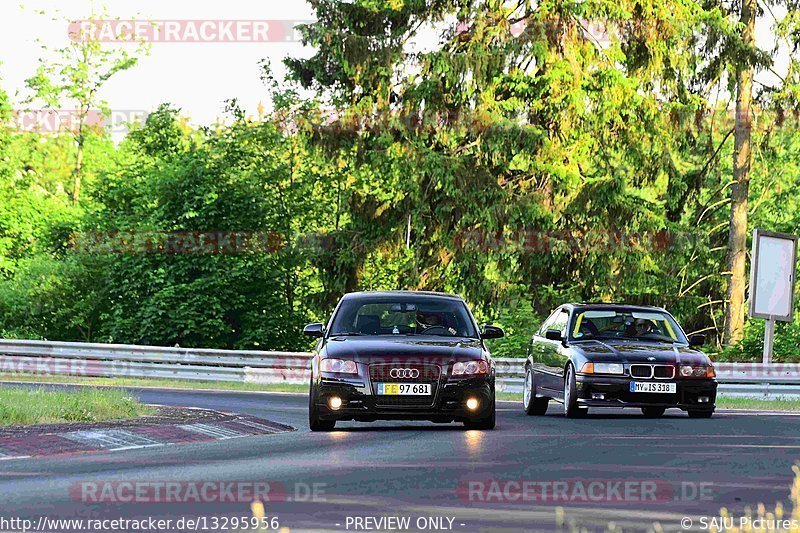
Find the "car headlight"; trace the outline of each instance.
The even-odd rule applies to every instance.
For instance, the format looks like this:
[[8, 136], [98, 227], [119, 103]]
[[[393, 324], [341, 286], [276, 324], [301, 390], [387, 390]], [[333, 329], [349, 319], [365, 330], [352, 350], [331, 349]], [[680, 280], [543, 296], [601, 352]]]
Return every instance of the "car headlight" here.
[[595, 373], [608, 374], [623, 374], [624, 368], [622, 364], [616, 363], [595, 363], [594, 368]]
[[616, 374], [621, 375], [624, 371], [624, 366], [619, 363], [585, 363], [581, 369], [581, 373], [592, 374], [592, 373], [601, 374]]
[[327, 372], [357, 374], [357, 366], [355, 361], [329, 358], [331, 359], [323, 359], [320, 363], [320, 371]]
[[715, 372], [712, 366], [708, 365], [680, 365], [680, 376], [686, 378], [711, 378], [715, 377]]
[[488, 373], [489, 369], [487, 362], [481, 361], [457, 362], [453, 364], [451, 375], [471, 375], [484, 374]]

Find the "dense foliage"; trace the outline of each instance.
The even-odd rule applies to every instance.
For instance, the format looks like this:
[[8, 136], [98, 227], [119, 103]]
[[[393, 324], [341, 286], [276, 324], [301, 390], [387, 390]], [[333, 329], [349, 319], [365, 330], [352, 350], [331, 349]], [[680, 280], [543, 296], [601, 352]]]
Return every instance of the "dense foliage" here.
[[[0, 335], [8, 336], [234, 348], [303, 349], [302, 324], [325, 317], [343, 292], [361, 289], [426, 289], [461, 293], [482, 319], [505, 326], [509, 335], [491, 345], [498, 356], [521, 356], [528, 336], [552, 307], [566, 301], [613, 300], [666, 306], [690, 332], [707, 332], [717, 347], [724, 326], [725, 260], [733, 148], [730, 67], [743, 53], [753, 65], [769, 68], [769, 54], [737, 48], [735, 7], [716, 1], [634, 0], [583, 3], [413, 0], [391, 2], [312, 0], [319, 21], [301, 30], [317, 53], [308, 59], [286, 59], [291, 78], [277, 84], [264, 66], [274, 110], [256, 117], [246, 117], [232, 100], [226, 123], [193, 130], [174, 107], [163, 105], [116, 146], [101, 132], [88, 133], [83, 146], [83, 195], [75, 206], [68, 195], [76, 152], [73, 138], [14, 132], [10, 116], [0, 134]], [[800, 223], [796, 191], [800, 183], [800, 137], [797, 133], [796, 9], [789, 3], [789, 15], [777, 35], [789, 44], [792, 62], [781, 86], [759, 90], [753, 132], [750, 226], [797, 233]], [[750, 321], [742, 342], [727, 349], [723, 357], [753, 359], [760, 355], [761, 323]], [[778, 327], [777, 358], [794, 358], [800, 323]], [[437, 47], [417, 47], [414, 39], [431, 28], [442, 31]]]

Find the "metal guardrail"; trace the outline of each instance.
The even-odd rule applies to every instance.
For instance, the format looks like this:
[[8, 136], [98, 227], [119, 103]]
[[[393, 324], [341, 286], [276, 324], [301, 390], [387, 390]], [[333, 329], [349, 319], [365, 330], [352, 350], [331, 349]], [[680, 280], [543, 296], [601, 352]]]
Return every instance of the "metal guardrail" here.
[[311, 353], [298, 352], [221, 350], [131, 345], [0, 339], [0, 373], [103, 377], [157, 378], [209, 381], [272, 383], [307, 383]]
[[[800, 400], [800, 384], [793, 385], [765, 383], [726, 383], [723, 378], [718, 387], [718, 395], [731, 398], [771, 399]], [[503, 378], [498, 384], [498, 390], [503, 392], [518, 393], [522, 393], [523, 382], [523, 378]]]
[[[302, 384], [309, 380], [311, 353], [305, 352], [258, 351], [204, 349], [131, 345], [4, 339], [0, 339], [0, 373], [101, 377], [158, 378], [205, 381]], [[736, 397], [800, 399], [800, 364], [716, 363], [715, 367], [721, 395]], [[525, 360], [513, 358], [495, 358], [498, 391], [518, 392], [522, 390]]]
[[[733, 363], [722, 362], [713, 364], [719, 384], [718, 392], [720, 396], [747, 398], [800, 400], [800, 364], [794, 363], [775, 363], [771, 364], [755, 363]], [[497, 374], [503, 376], [498, 385], [498, 390], [506, 392], [522, 392], [524, 367], [525, 361], [521, 359], [496, 359], [496, 366], [503, 369]]]

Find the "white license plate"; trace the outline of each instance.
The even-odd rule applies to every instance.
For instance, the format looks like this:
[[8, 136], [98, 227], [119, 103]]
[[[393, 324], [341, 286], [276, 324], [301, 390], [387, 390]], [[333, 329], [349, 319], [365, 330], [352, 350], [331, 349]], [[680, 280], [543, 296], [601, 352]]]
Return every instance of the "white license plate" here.
[[630, 382], [630, 392], [639, 393], [657, 393], [672, 394], [676, 393], [676, 383], [660, 382]]
[[407, 383], [377, 383], [377, 395], [431, 395], [431, 384]]

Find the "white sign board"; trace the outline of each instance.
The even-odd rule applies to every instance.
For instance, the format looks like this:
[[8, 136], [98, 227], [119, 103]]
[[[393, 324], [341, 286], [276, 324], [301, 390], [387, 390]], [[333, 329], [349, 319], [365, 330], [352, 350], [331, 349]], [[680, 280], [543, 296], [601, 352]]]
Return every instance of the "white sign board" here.
[[749, 313], [750, 317], [769, 319], [789, 322], [793, 320], [793, 300], [797, 246], [797, 236], [764, 231], [756, 229], [753, 234], [750, 286], [750, 300]]

